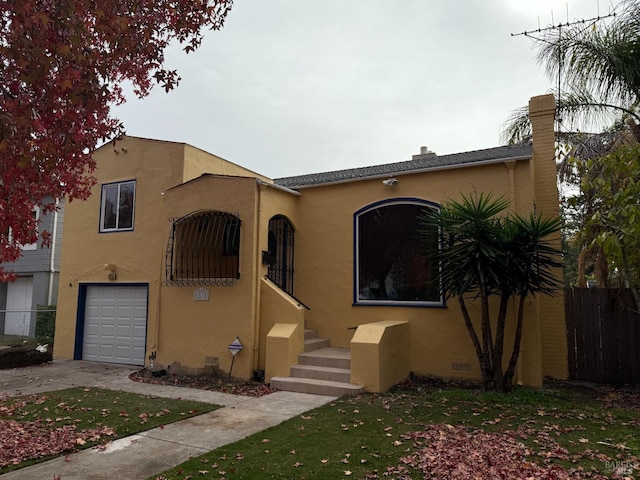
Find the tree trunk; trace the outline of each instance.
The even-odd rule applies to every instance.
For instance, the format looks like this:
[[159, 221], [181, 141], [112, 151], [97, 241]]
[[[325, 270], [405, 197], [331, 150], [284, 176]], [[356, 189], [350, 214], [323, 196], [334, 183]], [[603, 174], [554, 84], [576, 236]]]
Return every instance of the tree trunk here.
[[462, 296], [459, 296], [458, 298], [464, 321], [472, 341], [480, 366], [482, 374], [483, 386], [484, 390], [488, 388], [492, 378], [487, 355], [483, 351], [481, 343], [472, 323], [471, 319]]
[[597, 246], [595, 253], [595, 258], [594, 267], [596, 279], [596, 286], [599, 288], [609, 288], [609, 271], [608, 262], [605, 254], [601, 247]]
[[493, 342], [490, 319], [488, 297], [485, 292], [481, 290], [480, 294], [481, 306], [481, 325], [484, 355], [486, 358], [486, 366], [488, 375], [489, 383], [486, 387], [491, 388], [491, 384], [493, 381]]
[[493, 357], [492, 364], [493, 370], [492, 374], [494, 383], [494, 388], [502, 390], [502, 387], [504, 382], [502, 361], [504, 348], [504, 334], [508, 302], [510, 295], [503, 291], [500, 301], [500, 306], [497, 321], [495, 337], [495, 344], [493, 350]]
[[588, 253], [588, 249], [585, 245], [581, 250], [577, 258], [577, 271], [576, 286], [579, 288], [586, 288], [586, 261]]
[[512, 354], [506, 371], [504, 375], [503, 386], [503, 391], [507, 392], [512, 389], [512, 380], [515, 373], [515, 369], [519, 356], [522, 336], [524, 308], [526, 297], [526, 295], [521, 294], [519, 299], [516, 330], [515, 335]]
[[622, 265], [622, 272], [627, 281], [635, 302], [635, 309], [631, 309], [636, 312], [640, 311], [640, 293], [638, 290], [637, 285], [634, 281], [634, 277], [631, 272], [626, 247], [624, 242], [621, 238], [617, 236], [619, 247], [621, 253]]

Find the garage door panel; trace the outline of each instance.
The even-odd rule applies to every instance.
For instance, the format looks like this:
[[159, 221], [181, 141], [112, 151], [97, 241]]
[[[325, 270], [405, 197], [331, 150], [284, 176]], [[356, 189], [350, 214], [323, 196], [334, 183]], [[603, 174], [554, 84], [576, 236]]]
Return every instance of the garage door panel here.
[[[99, 329], [99, 337], [102, 338], [109, 337], [113, 337], [115, 333], [115, 329], [113, 325], [109, 324], [110, 325], [101, 325]], [[99, 340], [101, 339], [96, 339]]]
[[144, 365], [146, 342], [147, 310], [147, 297], [148, 291], [146, 286], [88, 286], [86, 293], [85, 317], [82, 358], [86, 360], [137, 365]]
[[132, 334], [132, 329], [130, 325], [126, 325], [120, 324], [117, 327], [117, 337], [120, 338], [134, 338]]
[[98, 345], [93, 343], [86, 343], [84, 347], [84, 353], [90, 355], [98, 355]]
[[114, 349], [113, 345], [109, 344], [101, 344], [99, 347], [99, 355], [105, 357], [110, 358], [114, 357]]
[[133, 329], [133, 337], [142, 341], [145, 342], [146, 338], [146, 326], [134, 326]]

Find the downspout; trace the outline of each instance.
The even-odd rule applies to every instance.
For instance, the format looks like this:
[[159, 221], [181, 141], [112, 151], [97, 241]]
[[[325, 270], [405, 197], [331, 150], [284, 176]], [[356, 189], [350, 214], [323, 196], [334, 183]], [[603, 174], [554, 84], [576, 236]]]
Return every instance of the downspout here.
[[[161, 304], [162, 284], [163, 268], [166, 268], [165, 262], [166, 251], [164, 257], [161, 253], [159, 265], [160, 270], [156, 289], [156, 309], [154, 330], [153, 337], [153, 343], [149, 345], [149, 349], [151, 352], [147, 357], [149, 361], [149, 366], [152, 372], [155, 370], [155, 366], [157, 355], [161, 313]], [[166, 218], [166, 212], [165, 193], [161, 191], [162, 219]], [[162, 222], [160, 228], [160, 238], [164, 241], [164, 222]], [[161, 252], [163, 251], [161, 243]]]
[[55, 273], [56, 273], [55, 266], [56, 241], [58, 217], [59, 199], [56, 198], [55, 203], [56, 207], [54, 211], [53, 224], [52, 235], [52, 239], [50, 247], [50, 261], [49, 278], [49, 282], [47, 302], [47, 306], [52, 305], [53, 297], [53, 289]]
[[260, 307], [260, 302], [261, 298], [260, 293], [261, 286], [259, 273], [261, 268], [260, 249], [259, 241], [261, 237], [260, 233], [261, 217], [261, 195], [263, 182], [259, 181], [256, 182], [257, 196], [256, 214], [255, 229], [256, 227], [254, 251], [255, 259], [254, 294], [254, 324], [253, 359], [253, 371], [259, 370], [259, 356], [260, 334], [260, 318], [261, 314]]

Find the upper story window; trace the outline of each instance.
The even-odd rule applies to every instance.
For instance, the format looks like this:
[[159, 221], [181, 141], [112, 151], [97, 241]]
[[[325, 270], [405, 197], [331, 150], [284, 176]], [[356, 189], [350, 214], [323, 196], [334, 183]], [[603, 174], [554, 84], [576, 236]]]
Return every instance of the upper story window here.
[[[37, 239], [38, 236], [38, 226], [40, 219], [40, 208], [37, 206], [35, 206], [32, 211], [32, 215], [34, 219], [35, 223], [35, 233]], [[36, 240], [36, 242], [28, 244], [22, 245], [19, 247], [24, 251], [29, 251], [36, 250], [38, 246], [38, 241]], [[8, 238], [10, 244], [13, 238], [12, 231], [9, 227], [8, 234]]]
[[135, 196], [136, 184], [135, 180], [102, 185], [102, 193], [100, 223], [100, 232], [128, 231], [133, 230], [134, 222]]
[[411, 306], [442, 306], [442, 298], [439, 281], [439, 265], [427, 256], [426, 252], [438, 247], [437, 230], [425, 232], [420, 219], [426, 209], [437, 208], [437, 205], [418, 199], [402, 198], [372, 204], [356, 212], [354, 216], [355, 229], [354, 304], [360, 305]]

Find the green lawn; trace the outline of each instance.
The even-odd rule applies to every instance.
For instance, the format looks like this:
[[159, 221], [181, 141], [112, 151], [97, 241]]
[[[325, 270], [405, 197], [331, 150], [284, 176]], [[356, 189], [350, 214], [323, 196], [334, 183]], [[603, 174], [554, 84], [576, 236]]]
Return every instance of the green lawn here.
[[160, 398], [104, 389], [79, 387], [41, 394], [20, 397], [0, 398], [0, 474], [80, 449], [107, 443], [112, 440], [164, 425], [219, 408], [214, 405], [198, 402]]
[[37, 340], [33, 338], [27, 337], [7, 335], [0, 335], [0, 346], [21, 346], [32, 345], [34, 346], [38, 344]]
[[[427, 473], [444, 468], [436, 478], [473, 478], [460, 473], [451, 474], [452, 468], [447, 462], [467, 462], [471, 472], [501, 470], [510, 478], [526, 473], [522, 478], [542, 478], [542, 474], [531, 469], [539, 467], [553, 470], [557, 475], [543, 478], [582, 478], [588, 471], [611, 477], [618, 468], [633, 469], [635, 475], [640, 474], [640, 416], [639, 395], [624, 395], [612, 390], [603, 392], [596, 398], [577, 391], [557, 388], [540, 390], [520, 388], [508, 396], [461, 389], [441, 390], [430, 388], [420, 390], [414, 389], [381, 395], [368, 394], [354, 397], [346, 397], [246, 439], [193, 459], [152, 479], [261, 479], [265, 478], [328, 479], [348, 477], [357, 478], [431, 478]], [[560, 467], [576, 470], [573, 477], [563, 470], [558, 474]], [[502, 478], [492, 471], [483, 478]], [[382, 477], [388, 470], [392, 476]]]

